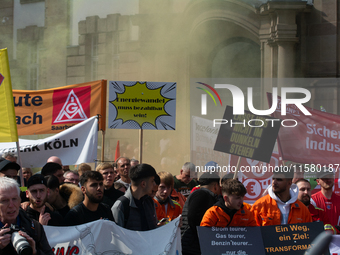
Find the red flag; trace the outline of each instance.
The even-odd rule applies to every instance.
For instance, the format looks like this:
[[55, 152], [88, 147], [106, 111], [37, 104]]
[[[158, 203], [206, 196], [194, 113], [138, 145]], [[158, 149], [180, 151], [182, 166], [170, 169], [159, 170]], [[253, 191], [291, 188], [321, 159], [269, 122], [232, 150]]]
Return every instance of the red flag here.
[[118, 139], [116, 148], [115, 153], [115, 162], [120, 156], [120, 148], [119, 141]]
[[[276, 109], [272, 116], [279, 119], [284, 120], [284, 124], [292, 127], [286, 127], [282, 125], [279, 132], [278, 140], [282, 155], [282, 160], [290, 160], [296, 162], [310, 164], [322, 164], [331, 167], [331, 163], [336, 165], [332, 166], [337, 169], [339, 165], [340, 147], [340, 116], [333, 114], [313, 109], [305, 106], [305, 108], [313, 115], [305, 115], [294, 105], [286, 105], [286, 115], [281, 115], [281, 98], [278, 98], [278, 104]], [[267, 94], [270, 107], [272, 104], [272, 95], [268, 92]], [[288, 119], [295, 120], [295, 124], [293, 121], [288, 121]], [[298, 124], [294, 127], [293, 127], [296, 123]]]

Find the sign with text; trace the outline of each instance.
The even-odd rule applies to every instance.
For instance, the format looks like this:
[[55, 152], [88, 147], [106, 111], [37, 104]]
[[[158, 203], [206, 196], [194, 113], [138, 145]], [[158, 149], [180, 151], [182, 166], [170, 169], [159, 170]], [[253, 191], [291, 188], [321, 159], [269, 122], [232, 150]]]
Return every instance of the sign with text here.
[[[340, 116], [307, 107], [304, 107], [313, 114], [309, 116], [307, 116], [302, 113], [293, 105], [287, 105], [286, 110], [287, 114], [283, 115], [280, 111], [284, 110], [280, 107], [281, 98], [279, 96], [276, 111], [271, 116], [284, 120], [289, 119], [295, 120], [297, 124], [295, 128], [285, 127], [281, 128], [278, 136], [278, 140], [282, 154], [283, 160], [289, 160], [296, 162], [310, 164], [321, 164], [338, 170], [339, 166], [340, 138]], [[272, 105], [272, 95], [269, 93], [267, 94], [269, 105]]]
[[280, 120], [272, 118], [268, 116], [258, 116], [253, 114], [248, 111], [243, 115], [233, 115], [233, 109], [231, 106], [227, 106], [222, 120], [214, 120], [214, 124], [220, 124], [219, 132], [216, 141], [214, 149], [215, 150], [243, 157], [257, 160], [269, 163], [275, 143], [281, 124]]
[[217, 227], [197, 227], [201, 250], [202, 255], [206, 254], [208, 255], [212, 254], [229, 255], [249, 255], [254, 254], [255, 250], [257, 255], [265, 254], [261, 235], [261, 231], [259, 227], [223, 227], [225, 228]]
[[66, 86], [57, 88], [41, 90], [13, 90], [13, 95], [18, 135], [26, 135], [43, 134], [58, 133], [94, 116], [101, 115], [99, 122], [99, 130], [105, 130], [106, 110], [106, 80], [99, 80], [90, 82]]
[[139, 82], [109, 81], [109, 127], [113, 129], [146, 129], [169, 130], [175, 130], [176, 110], [176, 83], [156, 82]]
[[273, 254], [279, 255], [284, 254], [292, 254], [301, 255], [305, 253], [305, 251], [311, 247], [311, 243], [320, 233], [324, 231], [324, 227], [322, 222], [314, 222], [310, 223], [303, 223], [297, 224], [281, 225], [267, 226], [261, 227], [262, 237], [263, 242], [266, 255]]

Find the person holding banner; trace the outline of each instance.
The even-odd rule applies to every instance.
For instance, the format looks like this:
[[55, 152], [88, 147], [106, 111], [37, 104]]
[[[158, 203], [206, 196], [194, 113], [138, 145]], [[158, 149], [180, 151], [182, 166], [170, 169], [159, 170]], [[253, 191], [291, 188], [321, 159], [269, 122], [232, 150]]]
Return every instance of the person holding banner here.
[[303, 203], [298, 200], [298, 192], [292, 189], [291, 188], [293, 176], [292, 168], [289, 168], [288, 171], [276, 172], [273, 174], [272, 181], [272, 186], [268, 190], [268, 194], [257, 200], [253, 205], [251, 209], [258, 226], [262, 226], [286, 224], [290, 224], [312, 222], [312, 219], [309, 211]]
[[218, 227], [237, 226], [257, 226], [256, 222], [251, 211], [245, 208], [243, 204], [243, 199], [247, 191], [243, 184], [239, 180], [233, 179], [223, 182], [222, 183], [222, 197], [215, 205], [208, 209], [204, 215], [200, 225], [201, 226], [213, 227], [214, 226]]

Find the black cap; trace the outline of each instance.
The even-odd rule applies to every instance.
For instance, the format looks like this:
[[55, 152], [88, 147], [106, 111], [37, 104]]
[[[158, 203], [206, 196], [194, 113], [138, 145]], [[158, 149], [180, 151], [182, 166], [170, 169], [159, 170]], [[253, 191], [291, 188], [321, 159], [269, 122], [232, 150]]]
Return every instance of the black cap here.
[[43, 175], [41, 174], [36, 174], [32, 176], [31, 176], [28, 181], [27, 184], [27, 188], [28, 188], [33, 185], [40, 184], [44, 184], [47, 188], [47, 182]]
[[209, 185], [211, 183], [215, 182], [219, 183], [220, 179], [219, 175], [215, 174], [217, 173], [205, 172], [207, 173], [202, 174], [199, 179], [199, 181], [198, 181], [200, 185]]
[[0, 171], [4, 171], [9, 169], [13, 169], [18, 170], [20, 169], [20, 165], [14, 162], [8, 161], [10, 160], [5, 160], [5, 159], [1, 161], [0, 164]]

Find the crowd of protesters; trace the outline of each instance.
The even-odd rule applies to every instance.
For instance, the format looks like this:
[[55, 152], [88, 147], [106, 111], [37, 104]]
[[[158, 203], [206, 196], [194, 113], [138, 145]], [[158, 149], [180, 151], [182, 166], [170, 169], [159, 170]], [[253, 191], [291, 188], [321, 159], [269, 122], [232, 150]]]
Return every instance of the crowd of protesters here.
[[0, 160], [0, 223], [2, 228], [0, 232], [0, 254], [17, 254], [10, 240], [9, 225], [16, 224], [21, 230], [20, 235], [26, 238], [34, 254], [53, 254], [41, 225], [62, 226], [74, 226], [102, 219], [110, 220], [124, 228], [137, 231], [148, 231], [164, 225], [182, 215], [180, 223], [183, 254], [200, 254], [200, 247], [196, 226], [214, 227], [239, 226], [260, 226], [305, 223], [315, 221], [323, 221], [326, 230], [335, 234], [339, 233], [340, 207], [340, 197], [332, 191], [334, 184], [334, 173], [332, 169], [324, 169], [315, 177], [322, 190], [311, 197], [311, 184], [302, 176], [294, 178], [293, 166], [290, 171], [274, 173], [271, 184], [261, 198], [252, 205], [247, 204], [243, 200], [247, 190], [241, 182], [233, 178], [233, 174], [228, 174], [222, 178], [215, 173], [206, 172], [197, 179], [192, 178], [196, 166], [190, 162], [185, 163], [176, 176], [164, 171], [158, 173], [150, 164], [139, 164], [138, 160], [131, 160], [126, 157], [120, 157], [113, 164], [101, 163], [93, 170], [90, 165], [84, 163], [78, 166], [78, 171], [73, 171], [62, 165], [62, 160], [54, 156], [50, 157], [39, 173], [33, 175], [30, 168], [22, 168], [25, 192], [20, 191], [18, 173], [21, 167], [17, 164], [15, 155], [9, 154]]

